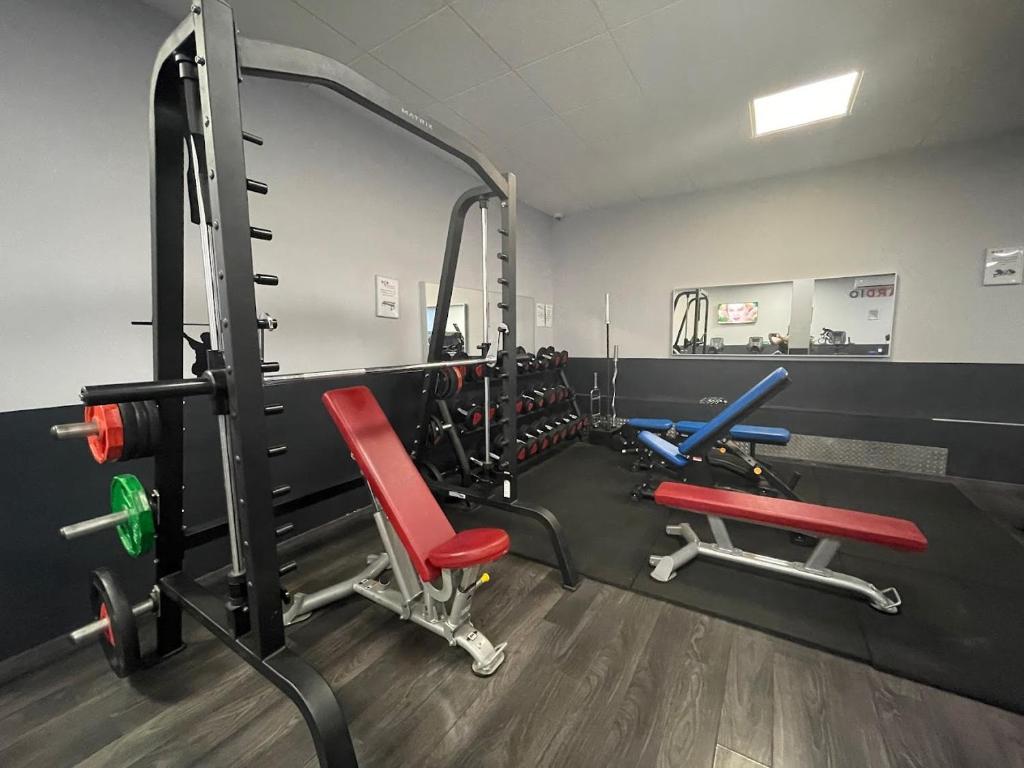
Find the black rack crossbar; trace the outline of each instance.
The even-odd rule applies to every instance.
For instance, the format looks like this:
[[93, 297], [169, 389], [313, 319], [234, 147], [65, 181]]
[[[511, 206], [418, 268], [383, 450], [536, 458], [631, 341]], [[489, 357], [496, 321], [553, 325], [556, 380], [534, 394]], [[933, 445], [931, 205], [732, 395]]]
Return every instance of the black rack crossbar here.
[[311, 51], [269, 42], [238, 37], [237, 42], [239, 65], [243, 74], [272, 79], [291, 80], [320, 85], [340, 94], [463, 161], [502, 199], [508, 199], [508, 182], [490, 161], [468, 141], [443, 125], [409, 110], [385, 91], [350, 68], [330, 58]]

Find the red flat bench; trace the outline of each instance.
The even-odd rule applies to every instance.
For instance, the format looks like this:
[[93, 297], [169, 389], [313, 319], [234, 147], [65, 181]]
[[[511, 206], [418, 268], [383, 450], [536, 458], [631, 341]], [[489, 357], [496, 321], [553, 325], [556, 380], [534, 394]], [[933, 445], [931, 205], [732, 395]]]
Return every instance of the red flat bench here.
[[927, 540], [916, 524], [907, 520], [840, 508], [784, 499], [672, 482], [664, 482], [655, 490], [654, 499], [660, 505], [826, 536], [858, 540], [908, 551], [924, 551], [927, 547]]
[[[702, 542], [687, 524], [668, 526], [667, 533], [685, 538], [687, 544], [669, 556], [651, 556], [652, 578], [661, 581], [670, 581], [678, 569], [700, 554], [853, 592], [869, 599], [873, 607], [887, 613], [896, 613], [900, 604], [899, 593], [893, 588], [882, 590], [859, 578], [829, 570], [828, 565], [838, 551], [840, 539], [857, 540], [905, 551], [918, 552], [927, 549], [927, 539], [915, 523], [908, 520], [791, 500], [665, 481], [655, 490], [654, 499], [660, 505], [707, 515], [715, 542]], [[819, 541], [805, 562], [794, 562], [745, 551], [734, 546], [726, 528], [723, 517], [819, 536]]]

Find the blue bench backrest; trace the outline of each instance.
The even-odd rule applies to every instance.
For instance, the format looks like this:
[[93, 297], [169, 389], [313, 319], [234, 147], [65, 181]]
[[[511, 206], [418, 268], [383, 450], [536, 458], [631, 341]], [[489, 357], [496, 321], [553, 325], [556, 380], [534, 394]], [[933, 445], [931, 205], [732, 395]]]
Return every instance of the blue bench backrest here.
[[730, 427], [754, 411], [763, 403], [790, 383], [787, 370], [781, 367], [769, 374], [745, 393], [731, 403], [713, 418], [706, 423], [703, 428], [689, 436], [678, 448], [678, 453], [684, 455], [696, 454], [700, 449], [713, 443], [729, 431]]

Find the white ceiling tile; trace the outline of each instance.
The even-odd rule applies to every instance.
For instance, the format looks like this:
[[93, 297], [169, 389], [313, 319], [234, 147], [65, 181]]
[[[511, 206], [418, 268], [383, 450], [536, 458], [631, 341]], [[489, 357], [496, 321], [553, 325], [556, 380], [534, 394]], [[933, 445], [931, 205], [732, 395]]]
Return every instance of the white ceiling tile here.
[[365, 49], [373, 48], [425, 18], [445, 5], [445, 0], [297, 0], [304, 6], [335, 29]]
[[515, 68], [546, 56], [605, 32], [605, 27], [601, 17], [591, 0], [518, 0], [512, 3], [508, 0], [461, 0], [450, 4], [494, 49], [511, 66]]
[[530, 165], [521, 162], [511, 169], [517, 176], [518, 198], [523, 202], [532, 207], [552, 215], [569, 213], [579, 210], [585, 206], [576, 190], [560, 178], [548, 172], [540, 170]]
[[511, 72], [446, 100], [446, 104], [472, 123], [498, 139], [507, 137], [523, 125], [554, 117], [553, 112], [525, 83], [516, 73]]
[[391, 69], [377, 60], [370, 54], [365, 54], [350, 64], [353, 69], [392, 95], [407, 106], [413, 109], [417, 109], [434, 101], [432, 97]]
[[562, 112], [581, 107], [591, 102], [627, 93], [639, 93], [639, 89], [615, 43], [607, 33], [598, 37], [528, 65], [518, 70], [535, 91], [556, 111]]
[[583, 107], [562, 113], [562, 118], [577, 135], [589, 144], [599, 144], [617, 140], [631, 134], [643, 133], [653, 119], [654, 108], [651, 103], [638, 93], [627, 93], [593, 102]]
[[451, 10], [446, 8], [373, 50], [376, 58], [439, 100], [447, 98], [507, 72], [509, 67]]
[[245, 37], [267, 40], [315, 51], [345, 63], [350, 62], [360, 55], [361, 51], [353, 42], [325, 24], [308, 11], [290, 0], [234, 0], [232, 4], [239, 33]]
[[505, 143], [516, 159], [524, 160], [531, 166], [542, 169], [548, 174], [563, 176], [588, 154], [588, 148], [560, 119], [554, 117], [530, 124], [517, 130]]
[[614, 28], [672, 3], [677, 0], [594, 0], [610, 29]]

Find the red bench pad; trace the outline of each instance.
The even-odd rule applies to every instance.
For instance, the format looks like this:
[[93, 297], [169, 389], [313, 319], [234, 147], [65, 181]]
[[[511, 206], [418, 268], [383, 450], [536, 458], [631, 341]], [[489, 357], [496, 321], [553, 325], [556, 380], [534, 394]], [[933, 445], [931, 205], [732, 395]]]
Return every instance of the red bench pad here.
[[439, 568], [429, 561], [430, 554], [443, 545], [458, 537], [415, 466], [372, 393], [364, 385], [325, 392], [322, 401], [345, 440], [373, 495], [377, 499], [407, 551], [420, 577], [426, 581], [432, 581], [440, 575]]
[[859, 540], [908, 551], [924, 551], [927, 547], [927, 540], [916, 524], [907, 520], [857, 511], [802, 502], [673, 482], [662, 482], [655, 491], [654, 498], [658, 504], [684, 510], [737, 519], [828, 536]]
[[491, 562], [500, 558], [508, 552], [510, 544], [509, 536], [504, 530], [491, 528], [480, 528], [461, 531], [453, 538], [431, 551], [427, 558], [429, 563], [441, 569], [460, 569]]

